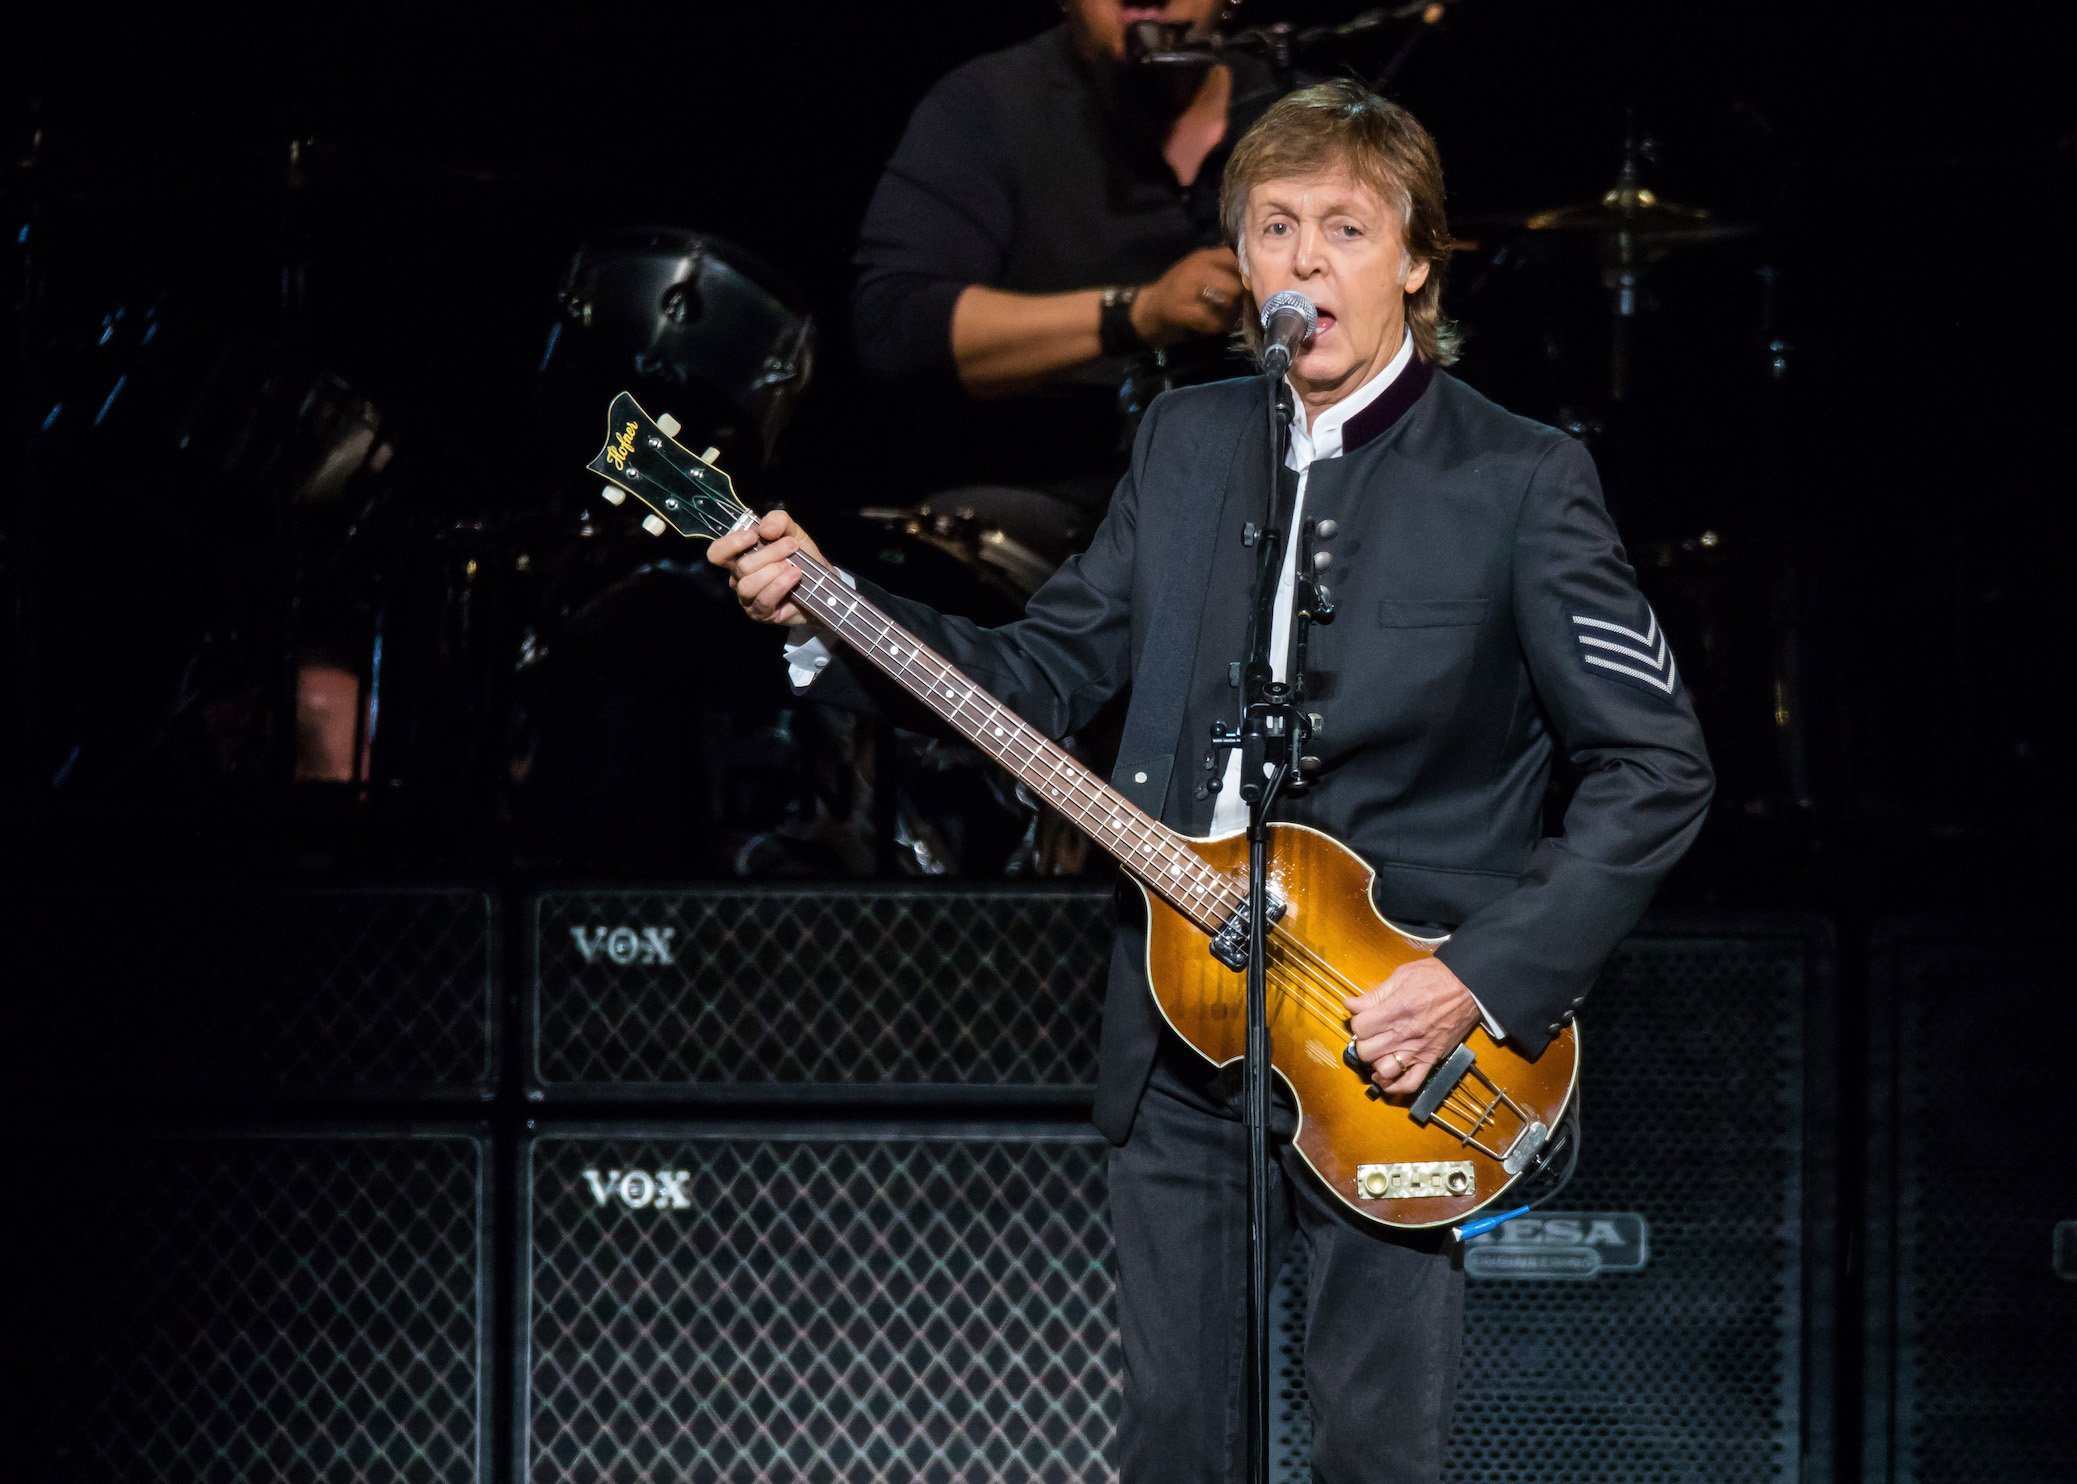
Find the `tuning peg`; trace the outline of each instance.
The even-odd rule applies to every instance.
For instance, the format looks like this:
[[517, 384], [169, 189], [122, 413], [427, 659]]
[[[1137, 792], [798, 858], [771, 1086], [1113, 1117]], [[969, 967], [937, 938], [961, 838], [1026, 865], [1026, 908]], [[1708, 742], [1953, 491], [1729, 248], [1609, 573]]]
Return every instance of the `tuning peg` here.
[[601, 496], [607, 503], [617, 506], [623, 503], [627, 497], [626, 492], [615, 485], [605, 484], [601, 491]]
[[641, 524], [643, 529], [653, 536], [662, 536], [668, 528], [667, 524], [662, 517], [652, 513], [644, 518]]
[[678, 420], [667, 412], [661, 414], [655, 419], [656, 425], [667, 437], [675, 438], [680, 431], [682, 426]]
[[701, 456], [703, 462], [712, 463], [718, 456], [720, 451], [718, 446], [710, 446], [704, 450]]

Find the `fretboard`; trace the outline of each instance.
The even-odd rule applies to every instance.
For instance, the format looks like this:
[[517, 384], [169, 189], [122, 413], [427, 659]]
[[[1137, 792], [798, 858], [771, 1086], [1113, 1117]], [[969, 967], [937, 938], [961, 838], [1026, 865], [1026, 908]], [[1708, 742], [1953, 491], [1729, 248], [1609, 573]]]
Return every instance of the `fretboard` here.
[[1120, 795], [1068, 753], [845, 583], [836, 573], [800, 552], [790, 558], [803, 574], [792, 595], [796, 603], [1024, 783], [1029, 790], [1073, 822], [1132, 875], [1210, 932], [1223, 925], [1240, 907], [1243, 890], [1181, 843], [1181, 838]]

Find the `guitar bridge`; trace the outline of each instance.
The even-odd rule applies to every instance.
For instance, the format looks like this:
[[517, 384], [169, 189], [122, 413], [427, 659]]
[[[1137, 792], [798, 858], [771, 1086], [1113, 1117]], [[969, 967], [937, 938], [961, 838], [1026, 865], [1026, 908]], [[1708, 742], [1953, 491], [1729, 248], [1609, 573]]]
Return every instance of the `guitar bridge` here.
[[[1244, 897], [1237, 910], [1210, 939], [1210, 953], [1233, 971], [1240, 972], [1246, 968], [1250, 951], [1250, 912], [1248, 900]], [[1267, 920], [1273, 926], [1284, 914], [1287, 905], [1272, 892], [1267, 907]]]

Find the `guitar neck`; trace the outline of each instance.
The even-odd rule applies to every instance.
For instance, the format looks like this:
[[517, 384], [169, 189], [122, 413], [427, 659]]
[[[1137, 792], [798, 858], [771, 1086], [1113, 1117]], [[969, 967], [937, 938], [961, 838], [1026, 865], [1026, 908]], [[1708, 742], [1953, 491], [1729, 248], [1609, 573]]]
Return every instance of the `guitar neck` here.
[[1080, 828], [1139, 881], [1211, 933], [1231, 916], [1235, 892], [1222, 874], [1209, 867], [1172, 832], [1116, 792], [1050, 738], [1042, 734], [824, 566], [801, 552], [790, 558], [803, 574], [791, 596], [798, 606], [828, 628]]

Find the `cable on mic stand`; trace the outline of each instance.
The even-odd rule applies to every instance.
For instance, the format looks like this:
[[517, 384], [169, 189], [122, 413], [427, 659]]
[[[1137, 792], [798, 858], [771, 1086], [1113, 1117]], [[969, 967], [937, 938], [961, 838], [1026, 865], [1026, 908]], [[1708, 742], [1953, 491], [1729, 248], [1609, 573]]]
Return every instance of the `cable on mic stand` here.
[[1239, 749], [1240, 797], [1248, 804], [1249, 880], [1246, 905], [1246, 1036], [1244, 1058], [1244, 1120], [1248, 1135], [1247, 1456], [1251, 1484], [1268, 1484], [1270, 1473], [1270, 1181], [1270, 1074], [1272, 1067], [1266, 1003], [1267, 941], [1283, 905], [1272, 898], [1268, 881], [1268, 816], [1282, 790], [1300, 791], [1308, 785], [1301, 774], [1316, 762], [1302, 754], [1312, 730], [1303, 709], [1305, 636], [1309, 622], [1331, 618], [1331, 606], [1307, 573], [1296, 574], [1293, 639], [1296, 661], [1286, 682], [1276, 679], [1271, 652], [1284, 546], [1282, 533], [1290, 527], [1298, 482], [1286, 469], [1292, 401], [1283, 371], [1316, 318], [1310, 301], [1294, 293], [1274, 296], [1263, 312], [1266, 329], [1276, 309], [1295, 315], [1302, 306], [1303, 333], [1274, 335], [1263, 359], [1273, 367], [1263, 375], [1268, 419], [1267, 519], [1259, 529], [1251, 523], [1242, 539], [1256, 548], [1256, 568], [1247, 653], [1240, 669], [1242, 702], [1239, 728], [1215, 723], [1202, 794], [1216, 794], [1222, 785], [1222, 756]]

